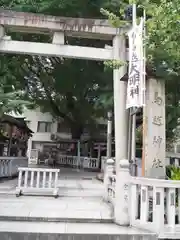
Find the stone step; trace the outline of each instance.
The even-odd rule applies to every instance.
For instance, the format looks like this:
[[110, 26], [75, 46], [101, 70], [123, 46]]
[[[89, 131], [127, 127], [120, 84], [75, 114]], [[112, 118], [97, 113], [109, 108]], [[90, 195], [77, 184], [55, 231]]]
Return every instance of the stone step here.
[[59, 223], [57, 222], [66, 223], [113, 223], [113, 219], [111, 218], [95, 218], [91, 216], [81, 217], [81, 216], [77, 218], [78, 217], [50, 217], [32, 216], [2, 216], [1, 214], [0, 219], [0, 221], [9, 221], [14, 222], [18, 221], [23, 222], [50, 222]]
[[[72, 189], [66, 190], [68, 189], [63, 189], [58, 191], [58, 197], [87, 197], [91, 198], [93, 194], [93, 198], [100, 198], [101, 196], [101, 194], [97, 191], [92, 190], [82, 191], [77, 191], [76, 189]], [[28, 191], [24, 191], [24, 195], [29, 196], [52, 196], [53, 198], [52, 191], [46, 192], [48, 191], [41, 191], [41, 194], [39, 194], [39, 192], [32, 191], [30, 192]], [[0, 197], [4, 195], [16, 196], [16, 190], [14, 189], [0, 189]]]
[[129, 227], [125, 227], [119, 226], [115, 224], [101, 223], [53, 223], [31, 222], [17, 222], [19, 221], [13, 222], [6, 222], [0, 221], [0, 239], [3, 240], [63, 240], [134, 240], [134, 239], [138, 240], [142, 240], [144, 239], [149, 240], [153, 240], [157, 239], [155, 234], [145, 231]]
[[39, 197], [23, 196], [18, 198], [11, 196], [4, 196], [0, 198], [0, 221], [6, 221], [10, 220], [13, 221], [17, 220], [22, 221], [27, 221], [56, 222], [112, 222], [113, 219], [111, 207], [101, 198], [91, 197], [60, 197], [56, 199], [51, 197]]

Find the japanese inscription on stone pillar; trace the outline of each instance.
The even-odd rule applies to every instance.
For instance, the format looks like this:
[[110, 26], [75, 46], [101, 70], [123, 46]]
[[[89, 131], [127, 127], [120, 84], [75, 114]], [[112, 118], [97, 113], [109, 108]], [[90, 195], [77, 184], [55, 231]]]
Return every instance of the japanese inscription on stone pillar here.
[[145, 161], [145, 176], [150, 177], [156, 178], [160, 178], [165, 176], [165, 88], [164, 83], [161, 79], [161, 81], [152, 79], [147, 80], [146, 97], [145, 117], [144, 116], [145, 122], [145, 128], [144, 132], [145, 132], [144, 141]]

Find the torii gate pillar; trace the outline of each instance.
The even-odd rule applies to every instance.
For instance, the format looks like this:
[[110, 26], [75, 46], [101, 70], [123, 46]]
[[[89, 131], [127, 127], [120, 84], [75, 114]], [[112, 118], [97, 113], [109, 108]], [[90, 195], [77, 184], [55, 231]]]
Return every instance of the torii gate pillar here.
[[[114, 212], [115, 222], [120, 225], [129, 225], [129, 212], [128, 207], [129, 209], [128, 196], [128, 183], [130, 175], [129, 173], [128, 150], [128, 112], [126, 109], [126, 102], [127, 82], [121, 81], [121, 79], [126, 73], [126, 67], [125, 65], [118, 69], [113, 69], [114, 93], [114, 104], [115, 126], [115, 148], [116, 170], [116, 178], [115, 195], [115, 199]], [[113, 53], [114, 59], [124, 61], [125, 63], [126, 57], [125, 35], [115, 36], [113, 40]]]
[[[125, 65], [118, 69], [114, 69], [113, 71], [114, 93], [114, 103], [115, 125], [115, 152], [116, 166], [116, 170], [120, 169], [119, 168], [119, 164], [120, 160], [125, 159], [127, 159], [128, 145], [128, 112], [126, 109], [126, 98], [127, 86], [127, 82], [123, 81], [121, 81], [121, 78], [125, 75], [127, 70]], [[122, 61], [126, 61], [125, 36], [115, 36], [113, 40], [113, 53], [114, 59]]]

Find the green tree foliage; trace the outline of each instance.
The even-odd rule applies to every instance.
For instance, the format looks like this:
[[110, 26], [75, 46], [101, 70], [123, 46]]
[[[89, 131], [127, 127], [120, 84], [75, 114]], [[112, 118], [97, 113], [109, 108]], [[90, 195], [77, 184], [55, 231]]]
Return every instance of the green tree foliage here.
[[103, 116], [106, 111], [103, 100], [103, 96], [107, 97], [107, 94], [112, 91], [112, 82], [108, 75], [109, 74], [103, 74], [103, 63], [94, 62], [79, 60], [79, 61], [72, 59], [53, 59], [38, 57], [34, 57], [33, 60], [22, 67], [28, 68], [29, 76], [26, 76], [26, 80], [28, 95], [31, 99], [36, 99], [36, 104], [42, 107], [42, 110], [50, 112], [56, 118], [60, 118], [64, 119], [71, 129], [73, 138], [79, 138], [85, 128], [90, 128], [96, 125], [95, 119]]
[[[143, 9], [145, 9], [147, 18], [146, 24], [146, 28], [147, 34], [145, 41], [146, 46], [147, 62], [147, 77], [154, 77], [166, 82], [166, 134], [167, 140], [172, 140], [176, 135], [177, 131], [174, 131], [179, 123], [180, 113], [179, 107], [180, 97], [179, 82], [180, 72], [180, 49], [179, 45], [180, 29], [180, 17], [179, 13], [180, 7], [180, 1], [176, 0], [169, 1], [169, 0], [138, 0], [133, 2], [137, 4], [137, 17], [141, 17], [143, 13]], [[101, 8], [101, 12], [108, 17], [110, 22], [116, 27], [118, 26], [121, 27], [125, 19], [125, 15], [122, 9], [126, 9], [129, 3], [125, 1], [121, 1], [120, 5], [120, 9], [119, 13], [114, 14], [110, 11]], [[125, 24], [129, 24], [131, 23], [128, 19]]]
[[15, 71], [17, 71], [16, 66], [17, 68], [16, 59], [17, 58], [13, 58], [10, 56], [1, 55], [0, 60], [0, 111], [0, 117], [5, 113], [12, 112], [12, 111], [16, 112], [21, 112], [22, 108], [25, 106], [30, 106], [31, 104], [29, 101], [25, 100], [25, 93], [22, 88], [22, 86], [18, 86], [18, 81], [17, 83], [16, 78], [14, 75]]
[[148, 66], [153, 72], [157, 78], [161, 79], [166, 81], [166, 136], [168, 141], [176, 137], [174, 129], [177, 127], [180, 116], [179, 104], [180, 98], [180, 92], [179, 87], [180, 83], [179, 79], [180, 75], [180, 49], [179, 45], [180, 29], [179, 14], [180, 6], [180, 2], [177, 0], [174, 1], [160, 0], [158, 1], [150, 1], [145, 4], [146, 10], [149, 18], [147, 21], [147, 46]]

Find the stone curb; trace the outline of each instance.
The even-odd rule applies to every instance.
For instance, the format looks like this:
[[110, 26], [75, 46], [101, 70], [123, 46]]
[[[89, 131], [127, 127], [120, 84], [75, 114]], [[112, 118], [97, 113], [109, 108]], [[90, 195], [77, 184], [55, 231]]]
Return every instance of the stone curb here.
[[13, 221], [30, 222], [62, 222], [79, 223], [113, 223], [113, 219], [109, 219], [93, 218], [69, 218], [63, 217], [65, 218], [51, 217], [32, 217], [26, 216], [28, 217], [14, 216], [0, 216], [0, 221], [8, 221], [15, 222]]

